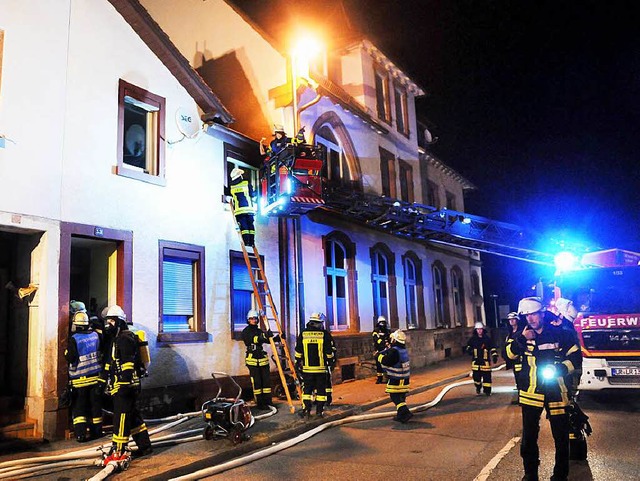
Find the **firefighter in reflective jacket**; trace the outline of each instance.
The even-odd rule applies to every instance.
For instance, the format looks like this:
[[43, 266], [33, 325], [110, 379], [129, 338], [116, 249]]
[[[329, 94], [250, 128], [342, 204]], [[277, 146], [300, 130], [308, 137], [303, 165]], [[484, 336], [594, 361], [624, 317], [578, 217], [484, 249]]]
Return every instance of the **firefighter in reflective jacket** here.
[[385, 371], [388, 379], [385, 392], [389, 393], [391, 401], [396, 405], [397, 415], [392, 419], [405, 424], [413, 415], [406, 405], [406, 396], [410, 388], [410, 364], [408, 352], [406, 348], [406, 335], [402, 330], [398, 329], [390, 335], [391, 346], [378, 354], [378, 359]]
[[492, 388], [491, 361], [495, 364], [498, 359], [497, 351], [492, 340], [487, 333], [482, 322], [476, 322], [474, 329], [474, 333], [467, 343], [466, 350], [472, 357], [472, 369], [473, 379], [477, 395], [480, 395], [482, 390], [486, 396], [490, 396]]
[[540, 298], [530, 297], [521, 300], [518, 309], [520, 315], [526, 317], [527, 325], [520, 335], [507, 347], [507, 355], [513, 360], [522, 355], [522, 370], [519, 379], [519, 401], [522, 410], [523, 430], [521, 449], [525, 474], [524, 480], [538, 480], [539, 451], [538, 444], [539, 423], [542, 410], [546, 409], [549, 418], [555, 445], [555, 463], [552, 480], [559, 481], [567, 480], [569, 469], [569, 418], [566, 410], [569, 403], [564, 377], [572, 373], [582, 362], [579, 346], [573, 340], [571, 334], [550, 324]]
[[376, 384], [382, 384], [384, 371], [378, 359], [378, 355], [387, 348], [390, 341], [390, 333], [386, 319], [384, 316], [379, 316], [375, 327], [372, 333], [372, 337], [374, 350], [374, 355], [376, 366]]
[[132, 454], [136, 457], [153, 452], [147, 428], [142, 417], [137, 408], [136, 403], [140, 389], [141, 362], [140, 358], [138, 337], [128, 327], [131, 323], [120, 306], [114, 305], [109, 308], [106, 314], [105, 329], [112, 339], [110, 358], [105, 368], [109, 377], [110, 393], [113, 397], [113, 433], [111, 450], [104, 461], [105, 466], [111, 461], [120, 461], [128, 457], [127, 447], [130, 434], [137, 445], [137, 450]]
[[[72, 410], [74, 433], [78, 442], [84, 442], [90, 439], [95, 439], [102, 436], [102, 402], [101, 398], [104, 382], [100, 375], [102, 371], [102, 365], [101, 344], [99, 335], [91, 330], [89, 318], [83, 303], [72, 301], [70, 311], [72, 315], [72, 330], [76, 332], [69, 338], [68, 346], [64, 354], [65, 358], [69, 364], [69, 378], [72, 390]], [[89, 429], [89, 438], [87, 434], [87, 425]]]
[[[516, 337], [520, 335], [524, 326], [517, 312], [510, 312], [507, 316], [507, 320], [509, 324], [509, 331], [505, 339], [504, 348], [502, 354], [506, 364], [506, 369], [511, 369], [512, 368], [517, 392], [519, 384], [518, 382], [518, 378], [522, 369], [522, 360], [520, 356], [513, 360], [508, 357], [506, 349], [513, 341]], [[515, 399], [511, 404], [517, 404], [517, 393]]]
[[249, 247], [254, 247], [255, 226], [254, 228], [255, 205], [253, 200], [254, 196], [253, 188], [249, 181], [244, 178], [245, 172], [236, 166], [231, 172], [231, 191], [234, 215], [240, 230], [244, 244]]
[[270, 331], [264, 332], [258, 325], [259, 319], [259, 315], [258, 311], [253, 309], [247, 312], [247, 325], [242, 332], [242, 339], [246, 346], [245, 363], [249, 370], [252, 386], [255, 401], [258, 409], [267, 411], [272, 404], [272, 391], [270, 383], [270, 372], [269, 359], [262, 345], [269, 342], [269, 337], [274, 337], [274, 342], [280, 342], [279, 336], [274, 336]]
[[322, 417], [325, 404], [327, 400], [326, 390], [327, 380], [327, 372], [336, 362], [335, 355], [333, 350], [334, 342], [330, 333], [322, 328], [325, 317], [323, 313], [312, 313], [305, 329], [302, 330], [297, 339], [295, 350], [296, 367], [298, 371], [302, 372], [303, 390], [303, 408], [300, 413], [300, 417], [309, 417], [311, 412], [314, 390], [315, 394], [316, 416]]

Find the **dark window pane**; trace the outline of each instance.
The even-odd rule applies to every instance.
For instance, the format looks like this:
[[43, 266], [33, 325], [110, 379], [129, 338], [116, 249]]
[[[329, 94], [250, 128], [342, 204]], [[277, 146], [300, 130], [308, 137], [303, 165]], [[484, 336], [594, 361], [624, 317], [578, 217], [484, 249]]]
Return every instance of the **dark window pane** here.
[[125, 101], [124, 110], [124, 132], [123, 155], [123, 162], [128, 165], [137, 167], [141, 169], [146, 169], [146, 137], [147, 123], [146, 119], [148, 112], [142, 108]]

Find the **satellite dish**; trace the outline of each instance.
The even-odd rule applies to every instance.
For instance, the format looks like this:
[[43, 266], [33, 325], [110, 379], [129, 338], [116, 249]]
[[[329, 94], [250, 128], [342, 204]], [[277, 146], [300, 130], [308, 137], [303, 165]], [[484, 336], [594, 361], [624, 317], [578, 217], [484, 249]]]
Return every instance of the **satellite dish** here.
[[138, 124], [132, 124], [127, 130], [125, 134], [125, 145], [129, 155], [137, 157], [144, 154], [145, 148], [146, 137], [144, 128]]
[[196, 110], [183, 107], [177, 109], [175, 118], [178, 129], [185, 137], [192, 138], [198, 134], [201, 130], [200, 119]]
[[433, 136], [429, 130], [425, 128], [424, 133], [424, 138], [426, 143], [429, 144], [433, 144], [437, 142], [438, 138]]

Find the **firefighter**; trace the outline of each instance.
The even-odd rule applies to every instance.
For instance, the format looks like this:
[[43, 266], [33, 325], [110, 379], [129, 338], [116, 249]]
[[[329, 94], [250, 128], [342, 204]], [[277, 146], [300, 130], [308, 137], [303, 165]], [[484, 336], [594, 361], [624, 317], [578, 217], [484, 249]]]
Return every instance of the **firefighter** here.
[[491, 395], [492, 386], [491, 363], [496, 364], [498, 360], [498, 356], [496, 348], [492, 340], [489, 336], [482, 322], [476, 322], [474, 328], [474, 333], [467, 343], [466, 348], [466, 352], [472, 356], [472, 367], [473, 379], [477, 395], [480, 395], [482, 390], [487, 397]]
[[132, 324], [120, 306], [112, 305], [106, 312], [105, 330], [112, 338], [110, 358], [105, 368], [109, 377], [109, 393], [113, 398], [113, 433], [111, 450], [104, 460], [105, 467], [110, 461], [121, 461], [126, 459], [129, 455], [127, 447], [130, 434], [137, 445], [137, 449], [133, 454], [134, 458], [152, 453], [152, 447], [146, 425], [136, 405], [140, 390], [140, 377], [142, 369], [142, 362], [140, 358], [138, 337], [127, 327]]
[[524, 326], [517, 312], [511, 312], [507, 315], [507, 319], [509, 326], [509, 331], [505, 339], [502, 355], [506, 362], [506, 369], [512, 369], [514, 377], [516, 389], [516, 393], [515, 397], [512, 401], [512, 404], [518, 404], [518, 397], [517, 393], [519, 384], [518, 383], [518, 378], [522, 369], [522, 361], [521, 356], [514, 360], [511, 360], [507, 355], [506, 348], [521, 332]]
[[260, 141], [260, 155], [267, 156], [271, 157], [275, 156], [284, 149], [286, 148], [287, 144], [292, 143], [292, 139], [287, 136], [283, 126], [276, 124], [274, 126], [273, 135], [274, 139], [270, 143], [268, 147], [265, 147], [264, 143], [266, 139], [263, 137]]
[[374, 353], [374, 357], [376, 365], [376, 384], [382, 384], [384, 383], [383, 379], [384, 371], [382, 366], [378, 360], [378, 355], [389, 346], [390, 338], [390, 331], [385, 316], [379, 316], [372, 334]]
[[568, 332], [553, 326], [545, 316], [545, 309], [539, 297], [526, 297], [519, 302], [518, 313], [527, 320], [527, 325], [507, 348], [507, 354], [511, 360], [516, 360], [518, 356], [522, 356], [522, 370], [519, 379], [519, 401], [522, 410], [523, 428], [521, 452], [525, 474], [523, 481], [538, 480], [539, 453], [538, 438], [541, 413], [546, 408], [555, 445], [555, 464], [551, 481], [566, 481], [569, 473], [569, 434], [570, 428], [567, 410], [569, 403], [565, 381], [565, 376], [573, 372], [576, 366], [581, 364], [581, 355], [579, 347]]
[[406, 335], [402, 330], [398, 329], [390, 335], [390, 345], [386, 349], [379, 353], [377, 359], [384, 368], [388, 379], [385, 392], [389, 394], [391, 400], [396, 406], [397, 414], [392, 420], [406, 424], [413, 415], [406, 405], [406, 397], [410, 387], [410, 363], [409, 356], [406, 346]]
[[330, 333], [322, 328], [325, 317], [324, 313], [316, 312], [311, 314], [306, 326], [298, 336], [295, 348], [296, 369], [302, 373], [303, 393], [303, 408], [299, 413], [301, 417], [310, 417], [313, 401], [313, 395], [315, 390], [316, 416], [322, 417], [325, 404], [327, 400], [326, 390], [328, 369], [335, 364], [334, 342]]
[[255, 214], [254, 193], [253, 188], [250, 182], [244, 178], [245, 172], [236, 166], [231, 172], [231, 190], [234, 214], [242, 236], [243, 242], [246, 246], [253, 247], [255, 234], [254, 219]]
[[[64, 355], [68, 363], [69, 380], [72, 392], [72, 403], [71, 407], [74, 431], [77, 442], [82, 442], [102, 437], [102, 403], [101, 398], [104, 381], [100, 376], [103, 368], [102, 359], [101, 341], [99, 335], [90, 328], [89, 318], [83, 303], [72, 301], [70, 309], [73, 333], [70, 337]], [[87, 437], [87, 426], [90, 430]]]
[[249, 370], [255, 402], [258, 410], [269, 410], [269, 406], [273, 406], [272, 399], [272, 391], [270, 383], [270, 374], [269, 359], [263, 347], [263, 343], [269, 343], [269, 338], [273, 336], [276, 343], [280, 341], [279, 336], [275, 336], [269, 331], [265, 332], [258, 325], [260, 316], [258, 311], [253, 309], [248, 311], [247, 316], [247, 325], [242, 332], [242, 339], [246, 345], [245, 364]]

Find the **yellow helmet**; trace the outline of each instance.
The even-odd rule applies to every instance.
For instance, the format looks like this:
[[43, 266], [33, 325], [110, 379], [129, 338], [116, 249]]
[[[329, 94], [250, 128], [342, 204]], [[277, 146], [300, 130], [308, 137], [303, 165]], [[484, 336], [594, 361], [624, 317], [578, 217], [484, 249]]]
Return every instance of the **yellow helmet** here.
[[406, 336], [405, 332], [400, 329], [399, 329], [395, 331], [390, 335], [391, 340], [404, 344], [406, 343]]

